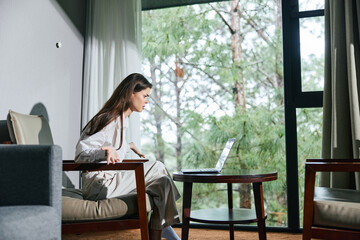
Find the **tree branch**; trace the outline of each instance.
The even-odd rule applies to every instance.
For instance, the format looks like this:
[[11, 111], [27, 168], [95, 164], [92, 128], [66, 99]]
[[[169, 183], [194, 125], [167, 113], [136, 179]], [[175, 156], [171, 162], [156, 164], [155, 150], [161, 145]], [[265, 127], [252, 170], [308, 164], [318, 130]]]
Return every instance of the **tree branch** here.
[[235, 32], [236, 32], [226, 20], [218, 9], [217, 9], [209, 3], [209, 4], [213, 10], [217, 13], [224, 23], [229, 29], [231, 33], [231, 34], [235, 34]]
[[183, 64], [191, 65], [195, 68], [199, 70], [209, 77], [212, 80], [226, 92], [232, 95], [232, 92], [227, 89], [222, 83], [217, 80], [212, 76], [206, 72], [198, 66], [200, 64], [195, 64], [187, 62], [188, 63], [183, 62]]
[[249, 25], [257, 32], [258, 36], [264, 40], [267, 43], [273, 46], [273, 44], [270, 38], [265, 34], [264, 30], [260, 28], [256, 22], [252, 19], [251, 18], [249, 15], [245, 14], [244, 13], [244, 18]]
[[151, 94], [149, 97], [159, 108], [164, 114], [166, 116], [174, 123], [179, 127], [189, 134], [192, 137], [196, 140], [198, 140], [193, 134], [186, 129], [182, 128], [182, 124], [175, 119], [163, 109], [159, 103], [158, 103], [156, 99], [152, 98]]

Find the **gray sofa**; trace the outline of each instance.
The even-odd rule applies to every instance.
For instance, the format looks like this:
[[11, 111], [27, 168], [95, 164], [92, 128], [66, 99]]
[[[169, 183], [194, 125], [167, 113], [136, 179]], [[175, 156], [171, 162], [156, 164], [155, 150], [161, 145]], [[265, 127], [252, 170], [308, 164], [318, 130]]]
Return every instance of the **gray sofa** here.
[[1, 191], [0, 206], [0, 239], [5, 240], [9, 239], [14, 240], [19, 239], [23, 240], [44, 239], [61, 239], [61, 193], [62, 151], [60, 147], [56, 145], [18, 145], [0, 144], [0, 187]]

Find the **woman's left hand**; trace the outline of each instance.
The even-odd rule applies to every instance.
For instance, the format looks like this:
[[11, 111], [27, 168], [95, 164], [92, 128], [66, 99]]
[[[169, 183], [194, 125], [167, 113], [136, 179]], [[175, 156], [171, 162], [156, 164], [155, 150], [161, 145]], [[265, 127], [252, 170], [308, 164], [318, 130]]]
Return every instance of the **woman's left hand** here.
[[145, 155], [141, 153], [137, 153], [139, 152], [135, 153], [141, 158], [145, 158]]
[[135, 153], [141, 158], [145, 158], [145, 155], [139, 152], [137, 148], [133, 142], [132, 141], [129, 145], [131, 150]]

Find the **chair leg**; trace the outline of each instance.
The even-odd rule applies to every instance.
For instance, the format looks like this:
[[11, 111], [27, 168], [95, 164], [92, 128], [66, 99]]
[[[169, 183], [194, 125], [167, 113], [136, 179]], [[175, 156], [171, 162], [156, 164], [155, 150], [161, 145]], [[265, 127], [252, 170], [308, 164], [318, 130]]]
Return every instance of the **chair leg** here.
[[314, 198], [315, 180], [315, 171], [313, 171], [310, 167], [306, 166], [305, 169], [305, 186], [304, 199], [304, 203], [303, 234], [303, 240], [310, 240], [311, 238], [311, 228], [313, 220], [313, 213], [314, 201], [313, 203]]

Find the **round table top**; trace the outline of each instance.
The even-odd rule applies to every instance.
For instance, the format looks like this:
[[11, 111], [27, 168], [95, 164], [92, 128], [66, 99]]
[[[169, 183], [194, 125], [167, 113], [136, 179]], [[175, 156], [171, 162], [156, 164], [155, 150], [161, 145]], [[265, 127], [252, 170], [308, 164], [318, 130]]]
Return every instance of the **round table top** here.
[[174, 181], [187, 182], [193, 182], [214, 183], [246, 183], [261, 182], [272, 181], [277, 179], [277, 171], [272, 170], [260, 169], [224, 169], [219, 173], [190, 173], [174, 172], [173, 177]]

